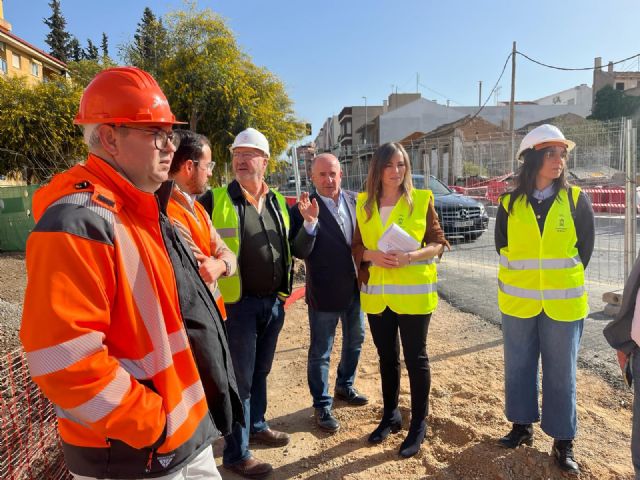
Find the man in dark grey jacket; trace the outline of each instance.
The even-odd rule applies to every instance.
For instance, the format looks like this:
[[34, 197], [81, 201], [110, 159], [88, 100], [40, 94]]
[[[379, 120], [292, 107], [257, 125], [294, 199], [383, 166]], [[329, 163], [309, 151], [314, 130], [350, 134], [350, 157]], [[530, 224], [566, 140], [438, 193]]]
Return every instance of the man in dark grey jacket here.
[[634, 398], [631, 450], [636, 479], [640, 479], [640, 351], [637, 346], [640, 339], [640, 304], [637, 300], [640, 287], [640, 256], [636, 261], [624, 288], [622, 306], [616, 318], [605, 327], [604, 332], [605, 337], [610, 345], [617, 350], [617, 356], [623, 375], [628, 384], [633, 377]]

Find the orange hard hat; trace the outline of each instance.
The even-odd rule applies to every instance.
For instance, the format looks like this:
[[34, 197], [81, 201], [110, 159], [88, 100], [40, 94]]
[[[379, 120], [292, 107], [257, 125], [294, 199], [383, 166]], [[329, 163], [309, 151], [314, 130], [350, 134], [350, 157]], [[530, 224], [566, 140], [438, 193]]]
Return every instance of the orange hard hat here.
[[186, 123], [176, 121], [165, 96], [157, 82], [149, 73], [134, 67], [118, 67], [106, 69], [98, 73], [84, 90], [80, 103], [79, 111], [74, 120], [74, 124], [131, 123], [146, 123], [173, 124]]

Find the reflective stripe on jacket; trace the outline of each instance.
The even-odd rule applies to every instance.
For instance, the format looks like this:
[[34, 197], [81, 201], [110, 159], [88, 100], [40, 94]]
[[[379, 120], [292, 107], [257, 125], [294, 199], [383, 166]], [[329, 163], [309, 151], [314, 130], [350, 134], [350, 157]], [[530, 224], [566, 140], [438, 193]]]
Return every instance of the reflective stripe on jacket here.
[[211, 421], [203, 387], [181, 316], [176, 280], [165, 242], [162, 221], [170, 228], [155, 195], [138, 190], [101, 159], [90, 155], [86, 165], [79, 165], [56, 177], [34, 195], [33, 208], [37, 223], [27, 242], [27, 266], [28, 278], [20, 336], [27, 356], [32, 377], [56, 407], [67, 466], [75, 473], [87, 476], [121, 478], [151, 477], [178, 469], [216, 437], [216, 431]]
[[[212, 245], [211, 233], [213, 228], [211, 221], [203, 206], [195, 201], [192, 209], [186, 204], [187, 200], [175, 186], [167, 207], [167, 213], [174, 223], [176, 227], [180, 230], [194, 252], [197, 251], [208, 257], [212, 256], [215, 250], [215, 245]], [[218, 286], [218, 281], [208, 285], [213, 295], [219, 310], [225, 320], [226, 318], [226, 311], [223, 297]]]
[[[361, 300], [362, 310], [367, 313], [381, 313], [387, 307], [399, 314], [426, 314], [434, 311], [438, 303], [437, 288], [437, 273], [434, 258], [426, 261], [415, 262], [401, 268], [384, 268], [373, 265], [370, 266], [368, 283], [361, 286]], [[404, 196], [400, 198], [391, 213], [385, 225], [383, 227], [377, 204], [374, 204], [372, 217], [368, 220], [364, 208], [367, 198], [367, 193], [359, 193], [356, 206], [356, 215], [364, 246], [369, 250], [378, 250], [377, 243], [386, 229], [394, 222], [418, 242], [422, 242], [427, 227], [426, 222], [428, 205], [432, 198], [432, 192], [428, 190], [417, 190], [412, 191], [413, 209], [410, 213], [409, 205]]]
[[[501, 312], [518, 318], [530, 318], [536, 316], [543, 310], [550, 318], [560, 321], [573, 321], [585, 318], [588, 313], [588, 302], [584, 279], [584, 268], [576, 248], [577, 236], [566, 189], [561, 189], [547, 214], [542, 235], [533, 209], [526, 201], [526, 196], [521, 196], [514, 202], [512, 211], [508, 217], [507, 237], [508, 245], [500, 250], [498, 282], [499, 286], [498, 299]], [[579, 187], [571, 187], [573, 198], [576, 204], [580, 191]], [[506, 194], [502, 199], [502, 206], [508, 211], [510, 195]]]
[[[239, 258], [241, 252], [242, 225], [243, 221], [240, 217], [244, 215], [239, 211], [242, 207], [231, 198], [229, 191], [230, 186], [213, 189], [213, 201], [212, 222], [218, 233], [223, 239], [230, 250]], [[279, 214], [278, 222], [283, 230], [285, 238], [283, 243], [286, 247], [286, 264], [285, 275], [287, 275], [287, 289], [277, 292], [282, 296], [288, 296], [291, 292], [291, 282], [292, 260], [288, 238], [290, 226], [290, 219], [286, 199], [279, 193], [270, 189], [276, 200], [276, 209]], [[225, 303], [237, 303], [242, 298], [242, 287], [240, 267], [238, 261], [238, 267], [233, 275], [226, 277], [221, 277], [218, 281]]]

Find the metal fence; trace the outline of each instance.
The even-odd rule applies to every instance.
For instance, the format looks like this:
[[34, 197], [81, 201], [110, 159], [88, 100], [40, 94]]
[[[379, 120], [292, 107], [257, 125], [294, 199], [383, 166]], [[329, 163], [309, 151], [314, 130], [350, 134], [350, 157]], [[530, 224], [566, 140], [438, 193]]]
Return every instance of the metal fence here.
[[[496, 252], [493, 234], [498, 198], [512, 185], [513, 175], [519, 164], [513, 160], [512, 152], [516, 150], [525, 132], [518, 133], [513, 138], [507, 133], [495, 133], [465, 137], [454, 129], [449, 135], [404, 143], [411, 161], [415, 186], [438, 188], [442, 182], [464, 195], [445, 203], [443, 196], [436, 195], [436, 207], [447, 236], [452, 242], [452, 251], [444, 256], [439, 268], [441, 280], [438, 287], [458, 308], [469, 309], [471, 304], [486, 300], [496, 314], [498, 256]], [[636, 167], [638, 161], [635, 123], [623, 119], [610, 122], [584, 121], [558, 125], [566, 136], [578, 144], [567, 159], [569, 183], [580, 186], [592, 201], [596, 218], [596, 236], [594, 253], [585, 274], [592, 313], [603, 310], [602, 293], [621, 289], [636, 255], [635, 245], [637, 208]], [[360, 145], [345, 151], [334, 152], [340, 158], [343, 171], [343, 188], [358, 191], [363, 189], [370, 161], [376, 149], [374, 145]], [[463, 290], [471, 293], [460, 296], [453, 293]], [[479, 219], [486, 216], [486, 224]]]

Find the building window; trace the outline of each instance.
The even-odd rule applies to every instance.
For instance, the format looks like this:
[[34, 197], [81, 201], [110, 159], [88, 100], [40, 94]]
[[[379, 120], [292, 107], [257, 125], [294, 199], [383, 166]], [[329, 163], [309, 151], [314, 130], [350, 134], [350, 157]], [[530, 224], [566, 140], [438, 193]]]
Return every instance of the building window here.
[[351, 135], [352, 131], [352, 125], [350, 121], [346, 123], [346, 133], [347, 135]]
[[625, 90], [625, 86], [624, 82], [616, 82], [615, 89], [620, 91], [624, 91]]
[[39, 77], [39, 66], [37, 63], [33, 62], [31, 62], [31, 72], [33, 76]]
[[7, 67], [7, 63], [5, 59], [4, 58], [0, 58], [0, 71], [1, 73], [6, 75], [8, 71]]
[[22, 68], [21, 67], [21, 59], [19, 54], [13, 53], [12, 56], [12, 64], [13, 68], [18, 69]]

